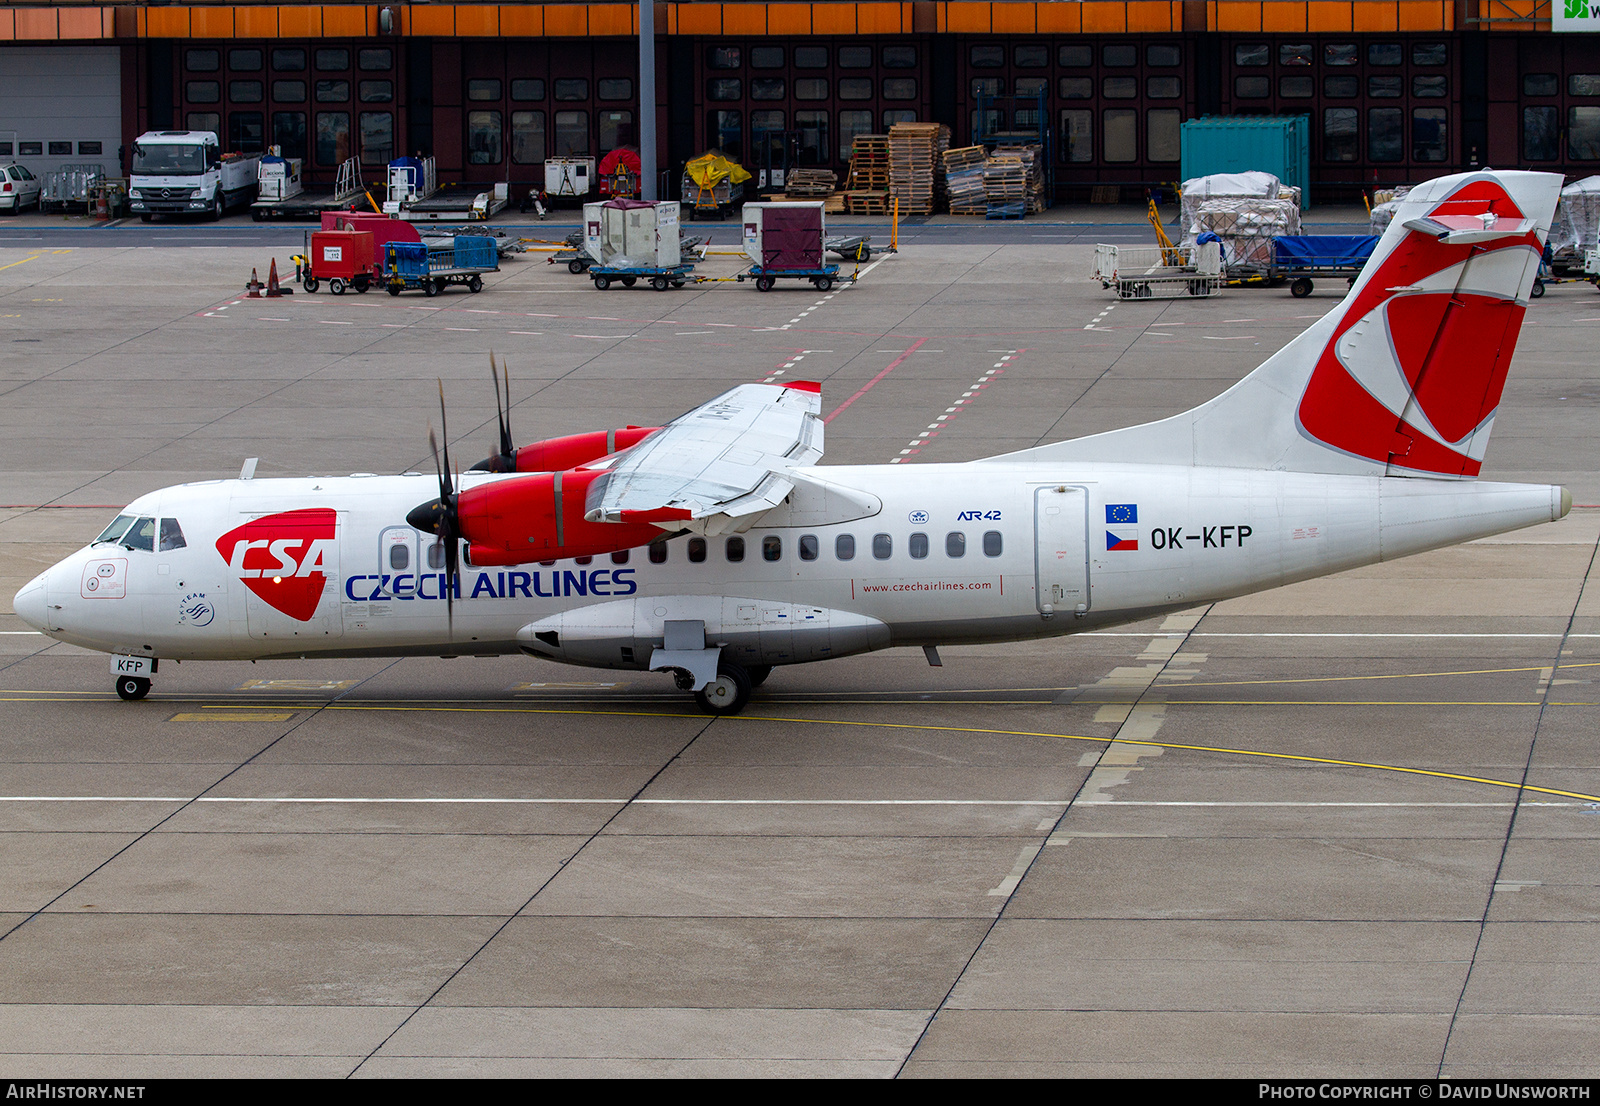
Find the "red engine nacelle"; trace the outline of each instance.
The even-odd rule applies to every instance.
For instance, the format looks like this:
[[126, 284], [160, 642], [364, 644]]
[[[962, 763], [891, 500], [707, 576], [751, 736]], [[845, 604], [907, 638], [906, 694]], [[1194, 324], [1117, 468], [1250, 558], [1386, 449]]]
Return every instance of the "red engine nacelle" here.
[[[584, 520], [588, 490], [595, 479], [607, 475], [605, 470], [567, 469], [493, 481], [459, 493], [456, 507], [462, 533], [469, 543], [469, 559], [473, 565], [498, 566], [603, 554], [644, 545], [664, 535], [662, 529], [647, 522], [593, 523]], [[642, 437], [648, 430], [634, 427]]]
[[620, 429], [584, 433], [554, 438], [517, 448], [515, 472], [552, 473], [574, 468], [632, 446], [659, 428], [630, 426]]

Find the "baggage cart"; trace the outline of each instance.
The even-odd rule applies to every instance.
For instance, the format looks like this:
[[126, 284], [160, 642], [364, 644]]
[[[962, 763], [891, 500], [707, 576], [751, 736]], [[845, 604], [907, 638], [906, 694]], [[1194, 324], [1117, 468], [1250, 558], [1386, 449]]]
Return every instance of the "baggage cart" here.
[[[1298, 298], [1308, 296], [1314, 288], [1314, 278], [1323, 279], [1343, 278], [1352, 286], [1380, 239], [1376, 234], [1303, 236], [1275, 236], [1272, 241], [1272, 261], [1264, 275], [1266, 284], [1276, 287], [1288, 282], [1292, 296]], [[1240, 267], [1237, 276], [1262, 276], [1258, 267]], [[1229, 266], [1230, 280], [1236, 279], [1236, 267]]]
[[613, 283], [620, 283], [623, 287], [633, 288], [639, 280], [644, 280], [657, 291], [664, 291], [670, 288], [681, 288], [692, 279], [693, 261], [667, 267], [648, 266], [624, 267], [596, 264], [590, 266], [589, 275], [597, 290], [606, 291]]
[[825, 243], [827, 252], [832, 253], [845, 259], [864, 263], [872, 258], [871, 236], [859, 235], [828, 236]]
[[398, 296], [402, 290], [420, 288], [427, 297], [436, 296], [447, 284], [462, 284], [475, 294], [483, 288], [482, 273], [499, 270], [498, 253], [493, 239], [476, 236], [458, 236], [450, 239], [432, 240], [417, 243], [391, 242], [384, 249], [385, 284], [391, 296]]
[[825, 292], [831, 289], [835, 281], [854, 282], [855, 276], [840, 277], [838, 264], [806, 269], [772, 269], [757, 265], [737, 275], [737, 281], [753, 280], [759, 292], [769, 292], [779, 279], [809, 280], [818, 291]]
[[1128, 247], [1115, 245], [1097, 245], [1092, 277], [1108, 289], [1114, 289], [1119, 299], [1175, 298], [1182, 296], [1210, 297], [1217, 292], [1222, 283], [1221, 244], [1214, 241], [1191, 246]]

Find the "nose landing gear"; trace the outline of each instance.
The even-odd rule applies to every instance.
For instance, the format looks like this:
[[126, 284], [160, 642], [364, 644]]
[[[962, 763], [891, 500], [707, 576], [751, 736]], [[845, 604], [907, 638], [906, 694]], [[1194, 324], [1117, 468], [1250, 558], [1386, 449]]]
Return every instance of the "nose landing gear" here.
[[159, 667], [159, 659], [146, 656], [112, 655], [111, 660], [111, 672], [114, 677], [114, 688], [119, 697], [127, 702], [145, 699], [151, 689], [152, 679]]
[[127, 701], [135, 701], [143, 699], [148, 693], [151, 687], [151, 680], [146, 677], [118, 677], [115, 687], [120, 698]]

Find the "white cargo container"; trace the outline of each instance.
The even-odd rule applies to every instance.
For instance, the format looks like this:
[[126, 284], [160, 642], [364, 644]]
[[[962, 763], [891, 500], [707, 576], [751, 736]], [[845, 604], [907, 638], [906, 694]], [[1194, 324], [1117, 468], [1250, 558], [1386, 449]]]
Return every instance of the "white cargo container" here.
[[544, 191], [550, 198], [587, 196], [594, 191], [596, 179], [596, 160], [592, 157], [550, 157], [545, 162], [545, 180]]
[[598, 265], [631, 268], [674, 268], [682, 263], [679, 236], [680, 204], [675, 201], [648, 203], [628, 199], [584, 204], [585, 251]]
[[303, 161], [299, 158], [285, 158], [272, 153], [261, 159], [258, 174], [259, 185], [258, 196], [260, 200], [282, 201], [301, 195], [303, 190], [302, 175]]

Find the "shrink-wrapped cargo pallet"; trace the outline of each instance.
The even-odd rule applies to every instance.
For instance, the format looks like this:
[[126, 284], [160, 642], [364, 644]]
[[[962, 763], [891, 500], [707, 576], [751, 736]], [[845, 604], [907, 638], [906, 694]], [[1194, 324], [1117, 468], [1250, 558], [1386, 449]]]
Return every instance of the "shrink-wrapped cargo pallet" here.
[[987, 198], [984, 186], [984, 166], [987, 160], [986, 150], [982, 145], [946, 150], [942, 156], [945, 168], [950, 214], [969, 215], [985, 215]]
[[1399, 206], [1400, 202], [1410, 191], [1410, 186], [1398, 186], [1391, 189], [1376, 190], [1373, 195], [1373, 205], [1369, 214], [1369, 230], [1375, 234], [1381, 234], [1387, 228]]
[[1222, 240], [1225, 265], [1232, 267], [1269, 267], [1274, 261], [1273, 238], [1282, 235], [1298, 235], [1300, 231], [1299, 203], [1291, 199], [1241, 198], [1218, 198], [1199, 203], [1194, 216], [1195, 234], [1211, 232]]
[[1597, 234], [1600, 230], [1600, 176], [1590, 176], [1563, 188], [1548, 238], [1555, 264], [1564, 270], [1580, 271], [1587, 253], [1597, 247]]
[[984, 167], [987, 218], [1003, 218], [1020, 217], [1025, 213], [1027, 194], [1027, 167], [1022, 157], [1012, 151], [1005, 151], [990, 159]]

